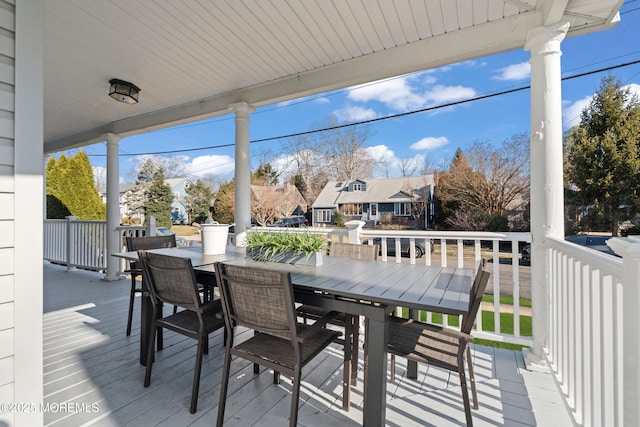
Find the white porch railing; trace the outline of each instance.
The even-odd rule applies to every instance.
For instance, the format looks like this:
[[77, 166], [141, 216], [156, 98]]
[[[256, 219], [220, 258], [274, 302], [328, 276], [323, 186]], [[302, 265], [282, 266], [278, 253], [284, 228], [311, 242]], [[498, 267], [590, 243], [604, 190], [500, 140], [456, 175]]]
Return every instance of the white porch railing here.
[[[75, 217], [68, 217], [64, 219], [52, 219], [44, 220], [44, 249], [43, 258], [47, 261], [64, 265], [70, 270], [74, 268], [81, 268], [89, 270], [103, 271], [107, 268], [106, 245], [106, 221], [79, 220]], [[141, 226], [122, 226], [118, 227], [123, 243], [125, 236], [142, 236], [151, 234], [149, 227]]]
[[[485, 339], [527, 346], [532, 345], [532, 337], [520, 334], [522, 321], [531, 322], [531, 315], [522, 313], [531, 309], [521, 307], [520, 298], [522, 285], [530, 286], [530, 279], [525, 283], [521, 280], [522, 272], [519, 247], [529, 243], [531, 239], [530, 233], [455, 232], [430, 231], [403, 231], [362, 229], [361, 221], [352, 221], [347, 224], [347, 229], [334, 229], [321, 227], [297, 228], [253, 228], [261, 231], [280, 232], [312, 232], [326, 235], [328, 241], [360, 243], [366, 240], [371, 244], [374, 238], [381, 238], [382, 257], [378, 261], [387, 262], [407, 262], [414, 264], [436, 265], [474, 268], [482, 257], [489, 260], [488, 266], [492, 275], [490, 290], [494, 297], [492, 305], [493, 318], [492, 325], [487, 324], [482, 316], [478, 316], [474, 336]], [[448, 317], [435, 316], [429, 312], [422, 314], [429, 323], [441, 324], [448, 321]], [[400, 249], [401, 239], [410, 239], [410, 256], [402, 258]], [[395, 237], [395, 257], [387, 256], [387, 239]], [[421, 244], [426, 250], [422, 258], [415, 258], [415, 243]], [[500, 312], [512, 313], [509, 324], [502, 324]], [[501, 304], [500, 296], [513, 297], [513, 304]], [[431, 249], [432, 244], [436, 246], [438, 257], [434, 258]], [[486, 304], [482, 311], [487, 311]]]
[[577, 425], [589, 426], [622, 425], [623, 405], [623, 259], [594, 251], [559, 239], [547, 238], [546, 243], [549, 260], [549, 337], [547, 345], [547, 360]]

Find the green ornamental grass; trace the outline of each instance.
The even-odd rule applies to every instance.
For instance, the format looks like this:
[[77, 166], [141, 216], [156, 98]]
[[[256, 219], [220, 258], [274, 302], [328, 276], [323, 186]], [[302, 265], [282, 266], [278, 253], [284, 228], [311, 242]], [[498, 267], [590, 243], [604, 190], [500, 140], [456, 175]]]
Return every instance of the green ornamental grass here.
[[293, 252], [296, 254], [303, 254], [308, 259], [315, 253], [321, 250], [324, 245], [322, 235], [309, 232], [295, 233], [297, 232], [274, 232], [252, 231], [247, 234], [247, 240], [246, 247], [248, 252], [258, 252], [258, 254], [254, 259], [261, 261], [268, 261], [279, 255], [289, 252]]

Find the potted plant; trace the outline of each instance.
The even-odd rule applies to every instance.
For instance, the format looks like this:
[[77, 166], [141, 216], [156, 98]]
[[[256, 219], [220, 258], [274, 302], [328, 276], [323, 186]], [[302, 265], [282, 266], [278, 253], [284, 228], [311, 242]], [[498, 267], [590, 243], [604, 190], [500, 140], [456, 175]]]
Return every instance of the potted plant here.
[[293, 232], [279, 232], [251, 231], [247, 233], [246, 242], [246, 251], [247, 257], [259, 261], [267, 261], [297, 264], [318, 265], [322, 265], [322, 254], [321, 250], [324, 245], [322, 235], [314, 233], [306, 232], [299, 233]]

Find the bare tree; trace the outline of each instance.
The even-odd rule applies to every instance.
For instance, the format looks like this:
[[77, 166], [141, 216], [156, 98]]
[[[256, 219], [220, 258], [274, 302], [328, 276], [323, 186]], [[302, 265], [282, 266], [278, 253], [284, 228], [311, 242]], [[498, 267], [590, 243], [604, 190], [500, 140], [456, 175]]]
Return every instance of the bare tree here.
[[276, 215], [276, 206], [278, 206], [278, 200], [277, 193], [273, 191], [270, 191], [270, 188], [265, 186], [251, 185], [251, 191], [252, 195], [251, 200], [251, 212], [252, 216], [260, 226], [264, 226], [273, 222]]
[[136, 177], [143, 168], [149, 162], [153, 163], [158, 169], [162, 168], [165, 175], [165, 179], [169, 179], [181, 177], [185, 176], [185, 165], [188, 160], [188, 156], [181, 156], [165, 157], [149, 155], [144, 155], [136, 157], [136, 164], [132, 172], [133, 176]]
[[453, 161], [449, 172], [441, 174], [438, 192], [439, 199], [444, 206], [443, 210], [449, 224], [458, 229], [503, 231], [507, 224], [507, 211], [520, 209], [529, 202], [530, 179], [529, 168], [529, 139], [527, 135], [519, 134], [504, 142], [501, 147], [494, 147], [490, 144], [475, 143], [465, 156], [459, 150]]
[[[367, 178], [371, 177], [377, 165], [375, 160], [369, 155], [364, 146], [369, 136], [369, 127], [365, 126], [355, 125], [344, 128], [331, 128], [322, 133], [318, 149], [329, 168], [329, 173], [332, 178], [338, 180], [350, 180], [358, 178]], [[330, 123], [335, 126], [337, 123], [333, 117]]]
[[417, 158], [406, 158], [400, 159], [399, 167], [400, 169], [400, 175], [404, 177], [407, 176], [411, 176], [415, 175], [419, 169], [420, 165]]

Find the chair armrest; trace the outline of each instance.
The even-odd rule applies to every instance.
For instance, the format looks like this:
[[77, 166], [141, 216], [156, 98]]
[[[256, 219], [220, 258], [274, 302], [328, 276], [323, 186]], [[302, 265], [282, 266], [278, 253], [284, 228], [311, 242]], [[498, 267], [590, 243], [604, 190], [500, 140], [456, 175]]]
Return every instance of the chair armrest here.
[[454, 329], [422, 322], [412, 319], [407, 319], [394, 317], [390, 317], [390, 321], [400, 325], [403, 327], [412, 328], [426, 331], [431, 334], [439, 334], [463, 341], [470, 342], [473, 340], [473, 336]]
[[325, 315], [321, 318], [317, 320], [311, 325], [304, 328], [298, 335], [298, 339], [302, 342], [315, 334], [320, 330], [330, 321], [336, 317], [339, 313], [335, 311], [331, 311]]

